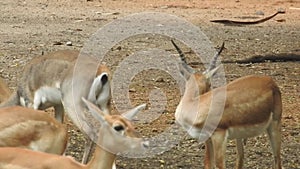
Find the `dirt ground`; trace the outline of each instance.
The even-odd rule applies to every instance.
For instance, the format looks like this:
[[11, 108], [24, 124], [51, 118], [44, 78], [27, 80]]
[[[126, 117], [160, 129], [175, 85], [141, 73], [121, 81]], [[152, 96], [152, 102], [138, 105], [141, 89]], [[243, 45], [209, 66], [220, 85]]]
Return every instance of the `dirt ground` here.
[[[287, 56], [294, 55], [300, 58], [300, 0], [270, 0], [266, 1], [254, 0], [169, 0], [157, 0], [153, 1], [139, 0], [96, 0], [87, 2], [82, 0], [19, 0], [15, 1], [7, 0], [0, 0], [0, 76], [6, 80], [13, 91], [21, 75], [23, 66], [33, 58], [47, 52], [63, 49], [81, 49], [94, 32], [106, 24], [114, 20], [133, 13], [148, 11], [164, 12], [181, 17], [199, 27], [208, 37], [215, 47], [219, 47], [221, 43], [225, 41], [225, 49], [221, 56], [222, 60], [231, 61], [249, 58], [253, 56], [263, 56], [270, 55], [275, 57], [281, 55]], [[281, 90], [283, 103], [282, 132], [282, 164], [285, 169], [296, 169], [300, 168], [299, 154], [300, 150], [300, 61], [288, 62], [266, 62], [249, 64], [224, 63], [225, 75], [228, 82], [242, 76], [253, 74], [262, 75], [268, 75], [274, 78]], [[180, 94], [175, 81], [166, 73], [156, 70], [142, 71], [133, 79], [130, 88], [131, 99], [134, 104], [148, 102], [148, 94], [153, 89], [160, 88], [165, 92], [168, 100], [166, 108], [159, 119], [149, 123], [136, 124], [139, 132], [146, 137], [157, 135], [170, 125], [174, 124], [174, 112], [180, 98]], [[186, 169], [195, 168], [203, 168], [204, 146], [193, 139], [185, 135], [180, 143], [173, 148], [165, 152], [149, 158], [133, 158], [117, 157], [117, 168], [182, 168]], [[112, 71], [116, 70], [120, 61], [132, 53], [150, 47], [168, 50], [176, 54], [167, 37], [144, 35], [140, 35], [125, 40], [116, 45], [105, 57], [105, 61]], [[269, 143], [266, 134], [261, 136], [249, 139], [245, 148], [245, 155], [244, 168], [271, 168], [273, 160]], [[254, 20], [271, 15], [280, 8], [285, 10], [286, 14], [281, 14], [270, 20], [257, 25], [235, 26], [225, 26], [221, 24], [209, 22], [213, 19]], [[83, 139], [79, 131], [68, 122], [69, 131], [71, 136], [68, 154], [80, 160], [83, 147]], [[226, 156], [227, 168], [233, 168], [235, 160], [235, 141], [230, 141], [227, 147]], [[204, 70], [191, 50], [186, 47], [181, 47], [188, 57], [188, 62], [200, 70]], [[66, 45], [69, 41], [73, 45]]]

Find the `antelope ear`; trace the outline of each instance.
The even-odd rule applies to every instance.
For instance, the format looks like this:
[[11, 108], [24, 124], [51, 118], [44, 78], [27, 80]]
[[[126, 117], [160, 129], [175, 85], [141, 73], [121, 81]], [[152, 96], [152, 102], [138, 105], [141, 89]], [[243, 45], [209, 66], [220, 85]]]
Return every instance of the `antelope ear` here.
[[104, 124], [106, 121], [104, 116], [105, 116], [101, 110], [99, 108], [89, 101], [82, 97], [82, 101], [84, 102], [88, 109], [90, 113], [91, 113], [94, 118], [100, 122], [102, 123], [100, 124]]
[[137, 113], [138, 113], [143, 109], [145, 109], [146, 105], [147, 104], [142, 104], [138, 106], [122, 114], [122, 116], [128, 120], [132, 120]]
[[[110, 91], [110, 87], [105, 87], [105, 85], [109, 85], [108, 82], [109, 81], [108, 77], [108, 73], [104, 72], [105, 73], [102, 73], [94, 79], [94, 80], [90, 88], [88, 96], [88, 100], [95, 104], [97, 101], [98, 97], [99, 97], [103, 96], [101, 94], [103, 93], [106, 97], [107, 93], [106, 95], [107, 92], [109, 96]], [[106, 91], [107, 90], [109, 91]]]
[[217, 65], [217, 67], [213, 69], [208, 71], [207, 73], [206, 71], [202, 73], [204, 74], [202, 75], [205, 75], [206, 79], [210, 79], [214, 74], [215, 76], [215, 74], [221, 66], [220, 64], [218, 67]]

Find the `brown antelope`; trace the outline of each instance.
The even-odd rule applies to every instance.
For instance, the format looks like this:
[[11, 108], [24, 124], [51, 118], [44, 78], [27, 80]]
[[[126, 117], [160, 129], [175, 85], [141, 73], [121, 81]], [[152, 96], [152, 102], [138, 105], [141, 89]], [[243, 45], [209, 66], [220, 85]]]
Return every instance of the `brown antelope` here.
[[[145, 107], [145, 105], [138, 106], [132, 110], [121, 115], [112, 115], [106, 114], [99, 109], [94, 105], [86, 100], [84, 100], [89, 110], [92, 114], [101, 124], [101, 126], [98, 132], [98, 139], [94, 154], [94, 158], [86, 165], [81, 164], [69, 157], [61, 156], [39, 152], [32, 151], [24, 149], [16, 148], [0, 148], [0, 169], [18, 169], [22, 168], [41, 169], [105, 169], [111, 169], [114, 161], [116, 157], [115, 153], [123, 152], [129, 150], [141, 151], [148, 146], [148, 142], [144, 141], [140, 138], [135, 137], [135, 131], [132, 125], [129, 120], [132, 119], [135, 114], [139, 112], [139, 110]], [[82, 120], [83, 123], [89, 123], [85, 120]]]
[[4, 102], [6, 100], [10, 97], [11, 91], [5, 82], [1, 77], [0, 79], [0, 103]]
[[27, 148], [32, 150], [50, 153], [55, 154], [63, 154], [65, 150], [67, 143], [67, 132], [63, 125], [55, 120], [52, 116], [48, 115], [46, 112], [24, 107], [18, 106], [11, 106], [11, 107], [0, 108], [0, 120], [1, 118], [0, 127], [0, 147], [14, 147]]
[[[71, 50], [61, 50], [63, 51], [58, 51], [39, 57], [34, 58], [24, 69], [24, 71], [17, 88], [16, 92], [5, 102], [0, 105], [0, 107], [5, 107], [15, 105], [19, 105], [43, 110], [53, 106], [55, 110], [55, 117], [58, 121], [63, 122], [65, 109], [62, 103], [62, 95], [68, 95], [66, 89], [72, 87], [69, 84], [73, 83], [73, 69], [79, 56], [79, 51]], [[102, 110], [109, 114], [110, 110], [110, 105], [111, 95], [110, 91], [109, 70], [105, 65], [98, 66], [98, 60], [92, 57], [88, 59], [99, 68], [91, 79], [87, 79], [89, 84], [75, 90], [81, 90], [85, 92], [77, 99], [78, 101], [82, 97], [87, 97], [87, 99], [98, 106]], [[92, 142], [86, 136], [87, 140], [83, 157], [82, 162], [86, 163], [92, 146]], [[75, 125], [80, 128], [76, 118], [71, 118]], [[68, 116], [73, 117], [74, 110], [69, 110]], [[66, 88], [62, 89], [63, 84], [69, 85]], [[73, 100], [72, 96], [66, 99]]]
[[[265, 76], [248, 76], [237, 79], [225, 86], [214, 89], [202, 95], [199, 95], [198, 82], [194, 74], [190, 74], [187, 78], [185, 91], [176, 110], [175, 116], [176, 120], [192, 137], [201, 139], [204, 135], [208, 138], [205, 142], [206, 147], [205, 164], [205, 169], [217, 168], [221, 169], [225, 168], [225, 162], [224, 158], [225, 154], [227, 139], [236, 139], [237, 143], [237, 157], [236, 168], [242, 168], [243, 160], [244, 156], [242, 140], [247, 138], [256, 136], [260, 134], [264, 131], [267, 131], [270, 141], [274, 158], [274, 165], [276, 169], [281, 169], [280, 151], [281, 143], [281, 121], [282, 109], [281, 94], [278, 87], [271, 77]], [[224, 103], [221, 102], [223, 98]]]

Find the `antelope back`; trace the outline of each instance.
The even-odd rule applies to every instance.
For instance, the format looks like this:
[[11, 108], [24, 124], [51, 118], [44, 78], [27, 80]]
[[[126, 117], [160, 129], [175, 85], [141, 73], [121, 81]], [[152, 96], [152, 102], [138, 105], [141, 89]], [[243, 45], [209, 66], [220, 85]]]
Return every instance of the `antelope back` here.
[[[86, 165], [80, 164], [70, 157], [53, 155], [34, 151], [30, 151], [25, 149], [11, 148], [0, 148], [0, 168], [7, 169], [32, 168], [39, 169], [83, 169], [106, 168], [110, 168], [112, 167], [109, 161], [115, 159], [115, 154], [122, 152], [128, 152], [128, 150], [134, 150], [134, 152], [141, 149], [142, 150], [148, 146], [148, 143], [137, 137], [136, 136], [134, 128], [129, 120], [141, 109], [145, 107], [145, 105], [138, 106], [123, 115], [108, 115], [103, 112], [96, 106], [90, 102], [83, 98], [83, 101], [90, 111], [95, 119], [97, 121], [101, 124], [98, 133], [99, 137], [96, 138], [98, 145], [95, 149], [94, 158]], [[87, 119], [83, 119], [82, 118], [83, 122]]]
[[68, 137], [67, 136], [67, 131], [62, 124], [58, 122], [52, 117], [44, 111], [34, 110], [33, 109], [19, 106], [11, 106], [13, 107], [0, 108], [0, 147], [18, 147], [31, 149], [37, 151], [39, 151], [56, 154], [62, 154], [65, 150]]
[[[39, 57], [35, 57], [32, 61], [28, 63], [24, 69], [24, 72], [20, 80], [18, 87], [18, 92], [21, 102], [22, 106], [31, 107], [34, 99], [35, 92], [40, 89], [44, 87], [53, 88], [49, 91], [53, 91], [59, 93], [59, 89], [63, 78], [65, 77], [68, 70], [74, 63], [78, 56], [78, 51], [66, 50], [58, 51]], [[40, 109], [44, 109], [53, 105], [48, 105]]]

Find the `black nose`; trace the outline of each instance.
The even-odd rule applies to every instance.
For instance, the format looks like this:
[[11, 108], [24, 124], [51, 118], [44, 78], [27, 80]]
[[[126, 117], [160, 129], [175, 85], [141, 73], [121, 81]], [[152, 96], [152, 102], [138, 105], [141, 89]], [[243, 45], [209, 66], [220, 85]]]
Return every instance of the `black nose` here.
[[101, 78], [102, 85], [104, 85], [108, 82], [108, 78], [107, 74], [104, 74]]

